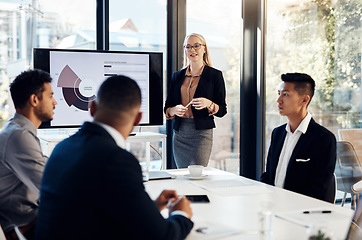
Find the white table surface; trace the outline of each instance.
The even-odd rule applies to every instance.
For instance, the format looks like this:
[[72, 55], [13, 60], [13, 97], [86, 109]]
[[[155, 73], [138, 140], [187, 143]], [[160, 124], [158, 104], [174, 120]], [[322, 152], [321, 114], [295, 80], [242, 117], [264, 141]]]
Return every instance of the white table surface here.
[[[178, 177], [175, 179], [150, 181], [145, 183], [146, 190], [154, 200], [165, 189], [175, 189], [179, 195], [202, 194], [207, 194], [211, 203], [194, 203], [191, 205], [193, 213], [192, 221], [196, 224], [187, 239], [191, 240], [196, 239], [216, 239], [243, 240], [266, 239], [259, 232], [258, 214], [261, 204], [268, 203], [273, 214], [273, 240], [304, 240], [308, 239], [307, 234], [308, 226], [319, 224], [325, 226], [328, 231], [332, 232], [335, 237], [334, 239], [340, 240], [344, 239], [349, 227], [350, 221], [354, 213], [351, 209], [345, 208], [312, 198], [289, 191], [271, 186], [226, 172], [212, 168], [206, 168], [203, 173], [208, 176], [201, 180], [191, 180], [184, 176], [188, 173], [188, 169], [166, 170]], [[331, 214], [302, 214], [307, 210], [332, 210]], [[207, 227], [215, 231], [208, 236], [206, 236], [196, 232], [200, 227]], [[165, 209], [162, 213], [166, 218], [168, 213]]]

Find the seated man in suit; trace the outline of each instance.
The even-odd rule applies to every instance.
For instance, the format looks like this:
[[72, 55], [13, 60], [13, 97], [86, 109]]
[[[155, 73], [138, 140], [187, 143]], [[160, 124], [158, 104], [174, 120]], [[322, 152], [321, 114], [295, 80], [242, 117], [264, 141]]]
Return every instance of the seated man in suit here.
[[[41, 187], [40, 207], [36, 227], [35, 238], [47, 240], [110, 239], [184, 239], [193, 227], [192, 214], [189, 201], [184, 197], [179, 197], [175, 191], [169, 190], [164, 190], [155, 201], [151, 200], [144, 188], [141, 169], [138, 161], [132, 154], [125, 150], [125, 140], [141, 119], [142, 115], [139, 111], [141, 104], [141, 92], [136, 82], [125, 76], [114, 76], [105, 80], [98, 91], [97, 99], [90, 104], [90, 112], [94, 119], [94, 122], [85, 122], [77, 133], [57, 145], [50, 156], [44, 171]], [[159, 213], [168, 206], [170, 216], [166, 219]]]
[[277, 101], [280, 115], [288, 117], [288, 123], [274, 129], [272, 133], [271, 142], [268, 154], [266, 170], [261, 177], [262, 182], [289, 190], [315, 198], [328, 201], [328, 191], [333, 175], [336, 159], [336, 140], [334, 135], [328, 130], [315, 122], [307, 108], [314, 94], [315, 82], [309, 75], [301, 73], [288, 73], [281, 76], [282, 83], [278, 91], [279, 97]]
[[13, 227], [18, 227], [19, 229], [28, 240], [33, 239], [35, 220], [37, 215], [40, 184], [45, 164], [47, 157], [42, 152], [39, 140], [37, 136], [37, 128], [41, 125], [42, 121], [47, 121], [53, 118], [53, 111], [57, 103], [53, 97], [53, 91], [50, 83], [51, 79], [48, 73], [38, 70], [30, 70], [22, 73], [14, 79], [10, 86], [11, 95], [15, 108], [16, 112], [13, 118], [8, 121], [0, 133], [0, 224], [3, 229], [8, 240], [18, 239]]

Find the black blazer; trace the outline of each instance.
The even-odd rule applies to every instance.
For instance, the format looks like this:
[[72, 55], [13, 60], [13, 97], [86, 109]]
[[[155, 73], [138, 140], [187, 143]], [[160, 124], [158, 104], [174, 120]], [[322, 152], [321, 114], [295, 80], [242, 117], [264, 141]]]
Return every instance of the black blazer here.
[[[336, 160], [336, 140], [334, 135], [328, 130], [315, 122], [312, 118], [305, 134], [302, 134], [292, 153], [287, 169], [284, 188], [302, 194], [322, 200], [327, 201], [327, 193], [330, 182], [334, 172]], [[287, 133], [285, 129], [286, 125], [285, 124], [274, 129], [272, 135], [271, 143], [268, 154], [266, 170], [261, 177], [261, 181], [274, 186], [276, 171], [280, 155], [284, 142]]]
[[165, 220], [156, 206], [145, 191], [142, 179], [142, 175], [139, 163], [135, 157], [127, 151], [118, 147], [112, 137], [100, 126], [93, 123], [86, 122], [76, 134], [58, 144], [47, 162], [42, 180], [39, 212], [36, 225], [36, 239], [52, 240], [63, 239], [72, 240], [89, 239], [184, 239], [193, 227], [192, 221], [180, 215], [174, 215]]
[[[206, 66], [204, 68], [194, 95], [194, 98], [203, 97], [208, 99], [219, 105], [219, 111], [214, 115], [222, 118], [227, 112], [227, 108], [225, 99], [226, 95], [225, 84], [222, 74], [222, 72], [214, 68]], [[173, 74], [169, 88], [168, 95], [165, 103], [164, 112], [166, 112], [167, 108], [175, 106], [181, 104], [181, 87], [185, 78], [186, 68], [178, 71]], [[215, 124], [213, 116], [209, 116], [208, 109], [206, 108], [198, 110], [191, 106], [192, 112], [194, 117], [195, 125], [197, 130], [204, 129], [208, 129], [215, 128]], [[180, 129], [179, 128], [181, 118], [175, 115], [174, 128], [176, 130]]]

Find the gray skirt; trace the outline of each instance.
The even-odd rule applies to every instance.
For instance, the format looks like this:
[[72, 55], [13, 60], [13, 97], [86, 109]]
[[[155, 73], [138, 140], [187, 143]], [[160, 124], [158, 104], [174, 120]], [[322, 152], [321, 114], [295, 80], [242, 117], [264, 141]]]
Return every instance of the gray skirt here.
[[194, 119], [182, 118], [179, 130], [174, 130], [173, 141], [173, 148], [174, 156], [177, 168], [186, 168], [190, 165], [202, 165], [206, 167], [208, 164], [212, 148], [213, 138], [213, 129], [200, 130], [196, 130], [195, 126]]

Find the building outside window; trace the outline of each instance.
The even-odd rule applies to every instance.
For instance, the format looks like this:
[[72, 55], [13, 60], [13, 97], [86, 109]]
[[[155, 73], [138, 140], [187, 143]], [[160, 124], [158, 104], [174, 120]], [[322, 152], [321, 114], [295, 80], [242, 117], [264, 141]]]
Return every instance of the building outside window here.
[[[109, 0], [109, 49], [113, 51], [126, 51], [149, 52], [159, 52], [163, 53], [163, 98], [166, 99], [166, 44], [167, 36], [166, 32], [167, 14], [167, 0], [137, 0], [125, 3], [125, 1]], [[162, 148], [167, 146], [162, 146], [161, 141], [150, 141], [150, 150], [143, 142], [133, 142], [130, 147], [130, 150], [143, 164], [149, 153], [151, 162], [150, 170], [159, 170], [161, 167], [161, 160]], [[134, 128], [134, 132], [142, 133], [143, 132], [151, 132], [157, 134], [166, 134], [166, 121], [164, 117], [163, 125], [151, 126], [138, 126]]]
[[53, 1], [37, 0], [0, 0], [0, 128], [15, 112], [8, 90], [9, 84], [13, 78], [26, 69], [32, 68], [33, 62], [33, 48], [39, 47], [46, 48], [72, 48], [95, 49], [95, 37], [96, 13], [95, 15], [96, 1], [75, 1], [65, 0], [60, 3], [55, 5]]
[[[275, 127], [287, 122], [287, 119], [280, 116], [277, 109], [277, 91], [281, 83], [280, 75], [289, 72], [301, 72], [309, 74], [316, 82], [316, 91], [311, 103], [308, 108], [315, 120], [335, 134], [337, 141], [348, 139], [342, 137], [340, 133], [345, 129], [361, 129], [361, 115], [362, 107], [361, 103], [362, 59], [362, 2], [358, 0], [344, 0], [340, 1], [328, 0], [274, 0], [267, 2], [266, 75], [266, 153], [269, 149], [271, 132]], [[362, 160], [362, 136], [358, 136], [353, 144], [358, 155]]]
[[241, 30], [241, 14], [242, 10], [241, 5], [242, 1], [238, 0], [230, 0], [226, 2], [215, 0], [205, 2], [202, 0], [188, 0], [186, 3], [186, 34], [194, 33], [198, 33], [204, 36], [208, 45], [212, 66], [222, 71], [226, 86], [227, 95], [226, 100], [228, 113], [222, 118], [215, 117], [216, 128], [214, 130], [214, 140], [209, 166], [219, 168], [239, 175], [239, 154], [240, 100], [240, 68]]

